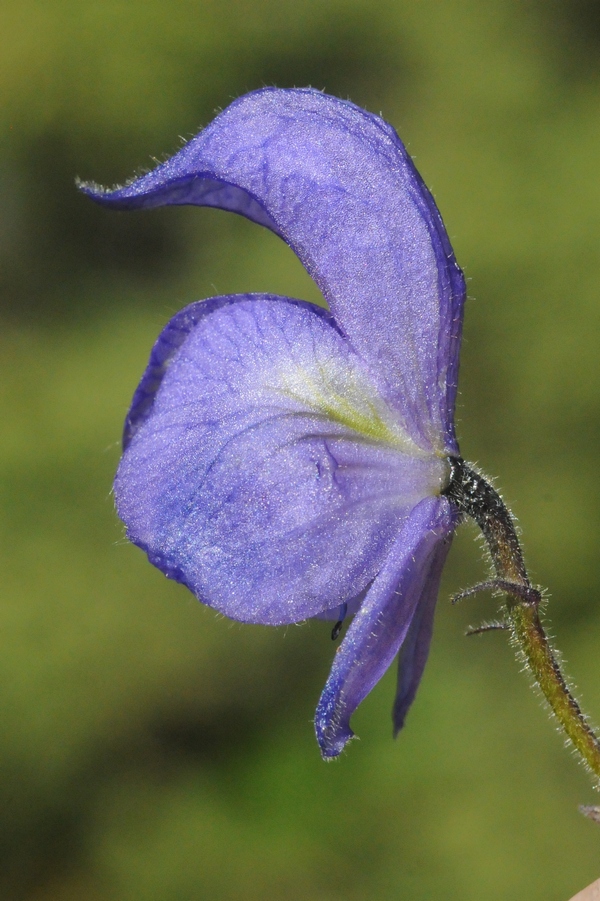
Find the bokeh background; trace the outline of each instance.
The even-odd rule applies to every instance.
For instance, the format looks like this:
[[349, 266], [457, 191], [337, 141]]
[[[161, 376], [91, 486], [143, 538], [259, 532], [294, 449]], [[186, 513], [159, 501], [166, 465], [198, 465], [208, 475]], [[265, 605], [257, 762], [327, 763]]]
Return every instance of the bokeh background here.
[[124, 414], [155, 337], [170, 316], [188, 302], [217, 293], [266, 290], [317, 300], [318, 292], [287, 247], [272, 234], [240, 218], [212, 210], [176, 208], [143, 214], [109, 214], [75, 193], [74, 176], [112, 184], [164, 157], [240, 93], [265, 85], [314, 85], [381, 113], [398, 129], [437, 200], [469, 284], [458, 421], [463, 454], [493, 476], [520, 520], [531, 575], [550, 589], [549, 617], [586, 707], [600, 718], [600, 488], [598, 476], [600, 418], [600, 6], [592, 0], [169, 0], [94, 3], [89, 0], [5, 0], [0, 7], [0, 283], [0, 512], [0, 897], [9, 901], [255, 901], [347, 901], [407, 899], [564, 901], [600, 875], [600, 830], [577, 813], [576, 805], [595, 801], [588, 779], [563, 747], [501, 632], [467, 640], [464, 628], [494, 614], [496, 601], [482, 596], [451, 609], [448, 597], [486, 575], [474, 529], [466, 524], [455, 542], [442, 587], [431, 660], [404, 734], [392, 742], [390, 714], [395, 676], [390, 672], [354, 716], [358, 741], [333, 765], [320, 761], [310, 721], [334, 651], [326, 622], [274, 630], [233, 624], [203, 607], [125, 542], [110, 496]]

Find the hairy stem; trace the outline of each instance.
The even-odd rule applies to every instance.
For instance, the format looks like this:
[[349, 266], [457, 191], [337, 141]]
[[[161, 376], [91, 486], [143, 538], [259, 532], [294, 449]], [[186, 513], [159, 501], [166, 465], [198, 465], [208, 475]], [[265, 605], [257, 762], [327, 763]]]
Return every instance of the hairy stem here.
[[506, 615], [515, 643], [526, 662], [545, 699], [565, 734], [591, 772], [600, 780], [600, 741], [591, 728], [567, 685], [539, 617], [540, 591], [531, 584], [524, 564], [522, 552], [510, 512], [498, 494], [487, 481], [460, 458], [451, 458], [452, 473], [450, 485], [445, 493], [459, 511], [472, 517], [480, 527], [489, 548], [497, 579], [481, 587], [496, 587], [507, 595]]
[[508, 613], [516, 643], [521, 650], [538, 685], [562, 729], [586, 765], [600, 781], [600, 742], [587, 722], [578, 704], [565, 682], [540, 620], [536, 606], [518, 602], [509, 606]]

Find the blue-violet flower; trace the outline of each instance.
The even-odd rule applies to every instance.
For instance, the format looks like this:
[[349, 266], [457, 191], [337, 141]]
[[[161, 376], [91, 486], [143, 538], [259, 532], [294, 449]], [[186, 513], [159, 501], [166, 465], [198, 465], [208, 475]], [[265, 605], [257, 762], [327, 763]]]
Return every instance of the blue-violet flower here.
[[393, 128], [377, 116], [317, 91], [264, 89], [239, 98], [168, 161], [124, 187], [109, 191], [85, 184], [81, 188], [98, 203], [120, 210], [183, 204], [210, 206], [236, 212], [274, 231], [293, 249], [321, 290], [330, 310], [303, 301], [266, 294], [229, 295], [194, 303], [174, 316], [157, 340], [125, 423], [123, 455], [115, 481], [116, 504], [129, 536], [167, 576], [185, 584], [202, 602], [242, 622], [280, 625], [322, 615], [336, 620], [353, 615], [317, 708], [315, 728], [323, 757], [335, 757], [352, 736], [350, 717], [402, 649], [393, 719], [397, 732], [414, 697], [428, 654], [441, 571], [460, 512], [446, 495], [458, 450], [453, 421], [465, 286], [437, 207]]

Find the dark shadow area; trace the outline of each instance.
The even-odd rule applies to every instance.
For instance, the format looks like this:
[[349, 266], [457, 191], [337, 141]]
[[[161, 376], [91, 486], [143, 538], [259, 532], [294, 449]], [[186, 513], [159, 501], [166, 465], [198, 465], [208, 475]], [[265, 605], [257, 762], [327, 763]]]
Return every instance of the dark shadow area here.
[[310, 86], [367, 107], [382, 100], [381, 85], [393, 80], [395, 84], [406, 84], [414, 74], [414, 63], [409, 58], [408, 51], [386, 28], [383, 18], [374, 8], [370, 13], [363, 9], [347, 9], [343, 18], [326, 10], [321, 18], [311, 24], [299, 44], [293, 35], [282, 34], [264, 44], [258, 53], [245, 42], [238, 49], [236, 74], [233, 87], [235, 95], [263, 86], [292, 87]]
[[85, 285], [97, 276], [108, 279], [117, 273], [142, 282], [167, 276], [181, 260], [185, 246], [184, 235], [175, 217], [153, 214], [138, 217], [107, 212], [80, 195], [75, 186], [75, 177], [80, 167], [81, 149], [66, 132], [52, 131], [32, 140], [23, 150], [15, 183], [13, 204], [18, 205], [18, 223], [9, 258], [2, 263], [0, 278], [1, 315], [11, 320], [49, 319], [53, 321], [71, 314], [73, 306], [88, 312], [93, 301]]
[[540, 23], [547, 31], [562, 73], [566, 78], [578, 80], [596, 77], [600, 72], [600, 4], [595, 0], [552, 0], [537, 5]]

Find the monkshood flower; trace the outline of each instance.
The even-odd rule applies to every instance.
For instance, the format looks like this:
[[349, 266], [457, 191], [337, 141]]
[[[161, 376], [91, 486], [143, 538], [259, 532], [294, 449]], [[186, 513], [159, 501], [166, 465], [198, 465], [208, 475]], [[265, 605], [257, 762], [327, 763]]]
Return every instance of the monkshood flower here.
[[351, 736], [350, 716], [404, 647], [393, 719], [399, 730], [417, 688], [427, 656], [441, 572], [459, 514], [443, 494], [451, 479], [450, 456], [458, 456], [453, 419], [465, 283], [433, 200], [394, 130], [378, 117], [318, 91], [266, 89], [239, 98], [170, 160], [123, 188], [111, 191], [83, 186], [92, 199], [118, 210], [176, 204], [213, 206], [239, 213], [275, 232], [290, 245], [321, 289], [330, 310], [292, 298], [257, 294], [222, 296], [195, 303], [175, 315], [159, 336], [125, 423], [124, 450], [115, 483], [116, 504], [129, 536], [167, 576], [185, 584], [202, 602], [241, 622], [280, 625], [325, 615], [337, 620], [354, 613], [316, 711], [316, 730], [323, 757], [337, 756]]
[[272, 230], [292, 248], [322, 291], [329, 309], [291, 298], [262, 294], [222, 296], [192, 304], [173, 317], [157, 340], [125, 422], [123, 455], [115, 481], [116, 504], [129, 536], [167, 576], [184, 584], [203, 602], [237, 621], [277, 625], [323, 616], [336, 620], [335, 637], [347, 613], [352, 617], [318, 705], [314, 726], [323, 757], [336, 757], [352, 736], [349, 718], [401, 651], [393, 718], [396, 731], [401, 728], [420, 681], [428, 653], [441, 572], [455, 527], [465, 512], [477, 520], [490, 547], [497, 578], [483, 584], [511, 595], [505, 614], [541, 685], [540, 665], [553, 673], [555, 664], [537, 639], [539, 593], [529, 582], [510, 515], [493, 489], [460, 459], [453, 422], [465, 285], [437, 208], [392, 126], [358, 107], [315, 91], [264, 89], [238, 99], [170, 160], [124, 187], [109, 191], [92, 185], [80, 186], [92, 199], [110, 208], [126, 210], [181, 204], [212, 206], [238, 213]]

